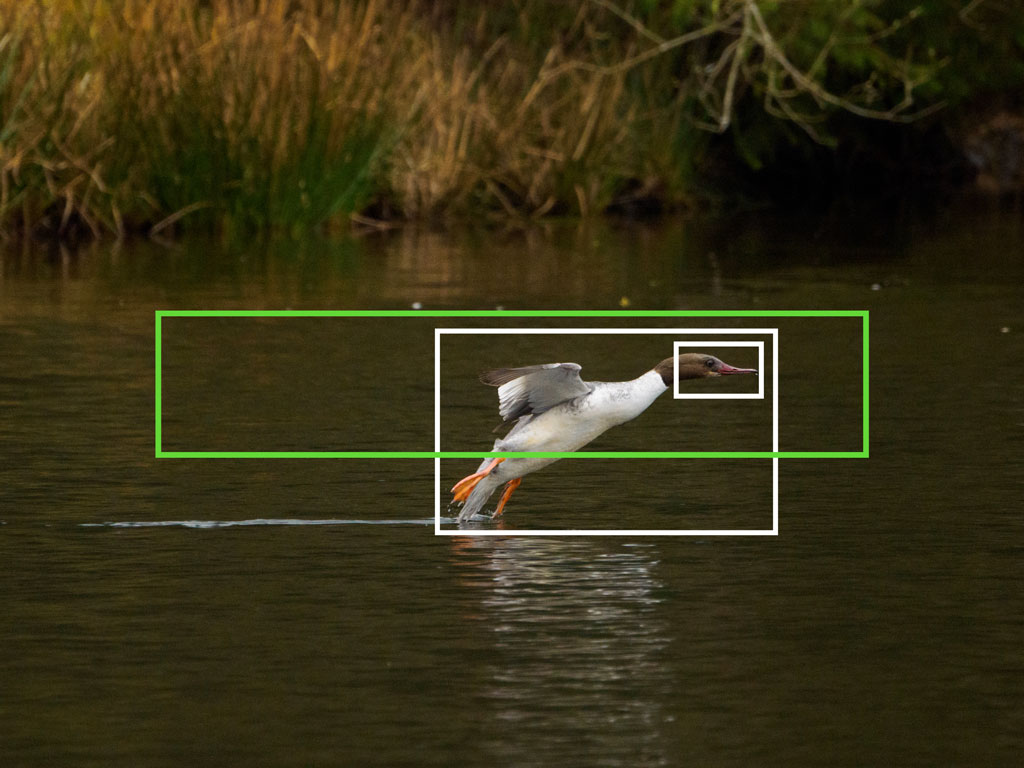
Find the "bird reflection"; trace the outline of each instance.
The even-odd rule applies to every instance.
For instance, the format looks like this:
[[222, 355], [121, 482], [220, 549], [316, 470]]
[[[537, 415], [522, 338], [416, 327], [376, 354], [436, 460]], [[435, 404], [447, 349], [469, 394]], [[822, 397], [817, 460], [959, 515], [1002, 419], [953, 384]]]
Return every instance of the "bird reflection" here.
[[488, 677], [478, 694], [504, 727], [488, 728], [480, 735], [502, 760], [518, 765], [549, 764], [564, 752], [566, 741], [577, 742], [581, 764], [661, 765], [669, 762], [663, 725], [673, 719], [664, 706], [673, 696], [665, 653], [669, 641], [660, 594], [664, 587], [654, 574], [657, 564], [655, 545], [574, 539], [454, 537], [452, 556], [463, 586], [472, 592], [480, 611], [475, 616], [493, 636]]

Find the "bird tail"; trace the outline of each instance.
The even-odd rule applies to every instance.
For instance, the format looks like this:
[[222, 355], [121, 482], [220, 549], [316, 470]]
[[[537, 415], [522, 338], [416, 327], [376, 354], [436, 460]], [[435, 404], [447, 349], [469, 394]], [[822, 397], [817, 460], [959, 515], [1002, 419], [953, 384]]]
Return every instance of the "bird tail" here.
[[463, 522], [470, 519], [473, 515], [479, 513], [497, 488], [504, 482], [488, 475], [479, 479], [468, 496], [457, 518], [458, 522]]

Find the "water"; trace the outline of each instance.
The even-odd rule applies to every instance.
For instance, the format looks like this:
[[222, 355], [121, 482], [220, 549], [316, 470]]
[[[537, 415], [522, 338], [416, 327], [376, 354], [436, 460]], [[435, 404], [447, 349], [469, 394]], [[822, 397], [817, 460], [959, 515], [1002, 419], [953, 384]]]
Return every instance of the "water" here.
[[[1024, 226], [1017, 212], [967, 208], [932, 220], [787, 221], [767, 216], [652, 226], [550, 224], [545, 231], [444, 235], [411, 231], [349, 239], [235, 248], [208, 242], [101, 246], [75, 254], [31, 247], [3, 253], [0, 274], [0, 555], [3, 565], [0, 742], [4, 765], [591, 765], [1014, 764], [1023, 745], [1024, 624], [1020, 586], [1024, 343]], [[455, 538], [433, 536], [435, 472], [432, 460], [177, 460], [153, 458], [153, 309], [407, 309], [415, 301], [432, 308], [867, 309], [871, 311], [871, 459], [780, 461], [780, 536], [759, 538]], [[188, 450], [433, 450], [433, 318], [407, 321], [166, 321], [164, 448]], [[770, 461], [582, 459], [562, 462], [524, 480], [499, 524], [507, 528], [770, 527]], [[493, 392], [472, 379], [485, 366], [572, 358], [597, 380], [632, 377], [659, 360], [666, 337], [544, 337], [446, 339], [442, 439], [445, 450], [487, 448], [497, 421]], [[785, 451], [859, 448], [859, 329], [846, 321], [780, 320], [780, 447]], [[772, 423], [761, 401], [671, 401], [666, 394], [639, 419], [600, 438], [602, 450], [768, 450]], [[473, 469], [475, 461], [442, 460], [442, 488]]]

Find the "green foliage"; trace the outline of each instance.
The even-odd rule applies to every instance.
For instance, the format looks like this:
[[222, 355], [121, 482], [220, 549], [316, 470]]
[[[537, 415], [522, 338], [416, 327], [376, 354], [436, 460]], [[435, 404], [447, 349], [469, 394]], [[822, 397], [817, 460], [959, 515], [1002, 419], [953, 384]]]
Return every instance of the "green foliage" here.
[[0, 0], [0, 229], [26, 225], [59, 211], [62, 226], [77, 214], [95, 231], [164, 227], [300, 232], [341, 223], [375, 200], [408, 217], [595, 213], [638, 190], [659, 195], [668, 206], [690, 202], [709, 163], [708, 147], [731, 146], [732, 157], [754, 170], [801, 154], [792, 148], [871, 141], [873, 123], [890, 122], [912, 131], [997, 99], [1007, 108], [1024, 108], [1024, 12], [1006, 0], [964, 3], [953, 0], [591, 0], [579, 3], [536, 0], [481, 5], [467, 0], [326, 3], [319, 0], [239, 0], [226, 4], [176, 0], [49, 0], [37, 3]]

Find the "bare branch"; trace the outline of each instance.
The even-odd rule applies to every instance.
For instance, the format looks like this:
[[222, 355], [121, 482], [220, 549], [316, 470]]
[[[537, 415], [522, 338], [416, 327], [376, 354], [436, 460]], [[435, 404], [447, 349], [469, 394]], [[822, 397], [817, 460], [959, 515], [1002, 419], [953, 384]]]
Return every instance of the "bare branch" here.
[[913, 113], [901, 114], [913, 104], [912, 92], [914, 85], [905, 80], [905, 95], [903, 100], [890, 110], [879, 110], [867, 108], [831, 93], [806, 75], [789, 60], [776, 42], [768, 28], [754, 0], [746, 0], [746, 4], [756, 23], [760, 34], [758, 40], [767, 57], [783, 68], [800, 88], [820, 103], [826, 103], [857, 115], [868, 118], [893, 122], [910, 123], [918, 120], [945, 107], [945, 102], [939, 102]]

